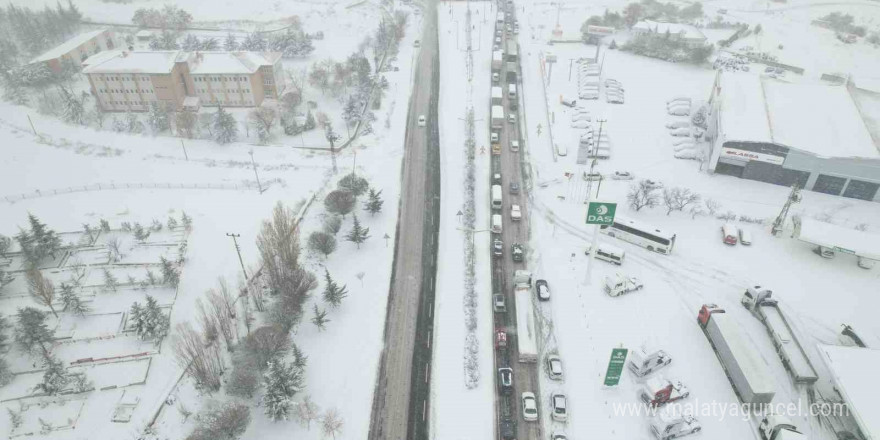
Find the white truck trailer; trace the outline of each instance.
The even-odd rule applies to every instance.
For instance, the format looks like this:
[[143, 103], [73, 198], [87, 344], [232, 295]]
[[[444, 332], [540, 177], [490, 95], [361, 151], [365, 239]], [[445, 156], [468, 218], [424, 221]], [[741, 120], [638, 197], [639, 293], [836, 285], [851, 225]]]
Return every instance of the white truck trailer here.
[[759, 405], [771, 403], [775, 395], [774, 385], [765, 368], [754, 349], [747, 344], [745, 339], [739, 334], [741, 330], [739, 324], [721, 308], [714, 304], [702, 305], [698, 315], [698, 322], [706, 335], [738, 397], [744, 403]]
[[491, 110], [491, 127], [494, 129], [498, 129], [502, 128], [505, 122], [504, 111], [503, 107], [500, 105], [492, 105]]
[[497, 72], [501, 69], [503, 62], [503, 53], [500, 49], [493, 52], [492, 61], [491, 67], [493, 72]]
[[518, 360], [523, 363], [537, 362], [538, 357], [537, 348], [537, 331], [532, 304], [532, 297], [531, 293], [532, 277], [530, 272], [523, 270], [516, 270], [514, 277], [514, 291], [516, 314], [516, 327], [517, 343], [519, 355]]
[[491, 88], [491, 104], [494, 106], [499, 106], [502, 104], [503, 96], [502, 88], [499, 86], [495, 86]]
[[763, 323], [772, 339], [778, 355], [782, 361], [784, 367], [790, 372], [796, 383], [815, 383], [818, 378], [816, 371], [799, 340], [786, 315], [779, 306], [778, 301], [772, 298], [772, 290], [759, 286], [752, 286], [747, 289], [743, 295], [741, 302], [744, 307], [749, 310]]

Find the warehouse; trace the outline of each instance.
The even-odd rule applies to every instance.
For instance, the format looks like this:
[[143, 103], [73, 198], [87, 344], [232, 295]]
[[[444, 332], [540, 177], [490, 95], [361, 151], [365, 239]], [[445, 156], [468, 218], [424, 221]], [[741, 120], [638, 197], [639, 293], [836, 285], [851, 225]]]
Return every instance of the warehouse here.
[[711, 144], [709, 172], [788, 186], [796, 184], [808, 190], [858, 199], [880, 202], [880, 154], [864, 117], [852, 96], [853, 90], [850, 86], [813, 83], [791, 83], [747, 73], [719, 73], [711, 94], [707, 136]]

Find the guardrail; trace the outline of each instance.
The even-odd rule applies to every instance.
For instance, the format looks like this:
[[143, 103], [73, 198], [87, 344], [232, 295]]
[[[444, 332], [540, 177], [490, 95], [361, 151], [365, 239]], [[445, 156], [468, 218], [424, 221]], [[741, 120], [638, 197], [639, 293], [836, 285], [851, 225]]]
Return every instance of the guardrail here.
[[3, 196], [2, 200], [11, 203], [31, 199], [81, 192], [112, 190], [137, 189], [205, 189], [228, 190], [252, 190], [257, 189], [257, 185], [247, 182], [240, 184], [205, 184], [197, 183], [193, 184], [177, 183], [102, 183], [47, 190], [37, 190], [27, 193], [8, 195]]

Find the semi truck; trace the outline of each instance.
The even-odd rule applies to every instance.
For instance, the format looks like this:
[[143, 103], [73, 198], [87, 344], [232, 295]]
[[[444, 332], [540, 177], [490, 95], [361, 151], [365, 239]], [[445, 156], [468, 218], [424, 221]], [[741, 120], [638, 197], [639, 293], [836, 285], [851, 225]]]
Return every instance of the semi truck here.
[[801, 344], [788, 318], [779, 306], [778, 301], [772, 297], [772, 290], [757, 285], [748, 288], [744, 293], [741, 302], [744, 307], [749, 310], [763, 323], [771, 338], [784, 367], [789, 371], [796, 383], [815, 383], [818, 378], [817, 373]]
[[517, 83], [517, 66], [515, 62], [506, 62], [506, 81], [509, 83]]
[[501, 86], [495, 86], [491, 88], [491, 103], [493, 106], [502, 104], [503, 94]]
[[640, 397], [643, 402], [653, 407], [664, 405], [682, 399], [689, 397], [689, 389], [679, 381], [672, 382], [662, 377], [654, 377], [646, 381], [640, 393]]
[[532, 298], [530, 291], [532, 283], [532, 277], [531, 273], [525, 270], [516, 270], [514, 276], [514, 292], [516, 312], [516, 325], [517, 343], [519, 354], [518, 362], [527, 363], [537, 362], [538, 357], [537, 348], [537, 330], [531, 302]]
[[503, 107], [500, 105], [492, 105], [491, 110], [491, 127], [494, 129], [499, 129], [503, 127], [505, 120]]
[[744, 403], [760, 405], [769, 404], [775, 396], [775, 390], [772, 381], [754, 348], [749, 346], [744, 338], [740, 333], [740, 326], [724, 309], [714, 304], [704, 304], [698, 312], [698, 322], [716, 354], [738, 398]]
[[503, 61], [503, 54], [501, 50], [493, 51], [492, 62], [491, 67], [493, 71], [498, 71], [501, 69]]
[[663, 350], [649, 350], [643, 347], [630, 351], [628, 366], [632, 373], [639, 377], [643, 377], [654, 372], [659, 370], [668, 365], [672, 362], [672, 358]]
[[786, 416], [775, 414], [769, 414], [761, 420], [758, 430], [762, 440], [807, 440], [807, 436], [797, 430], [797, 428]]

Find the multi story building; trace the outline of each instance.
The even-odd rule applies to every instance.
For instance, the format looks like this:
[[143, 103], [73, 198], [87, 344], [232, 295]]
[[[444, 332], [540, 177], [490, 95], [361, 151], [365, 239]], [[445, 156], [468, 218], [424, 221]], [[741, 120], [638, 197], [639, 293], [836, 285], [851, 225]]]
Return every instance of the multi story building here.
[[89, 32], [78, 35], [70, 39], [56, 47], [33, 59], [29, 64], [44, 63], [54, 72], [60, 72], [64, 61], [71, 61], [75, 66], [80, 67], [82, 62], [89, 57], [102, 51], [115, 49], [118, 45], [112, 31], [103, 29]]
[[253, 107], [261, 105], [265, 99], [277, 99], [284, 90], [283, 72], [280, 53], [269, 52], [265, 53], [249, 52], [116, 51], [96, 55], [85, 61], [83, 72], [89, 80], [93, 94], [105, 111], [147, 111], [153, 102], [164, 103], [178, 109], [204, 106]]

